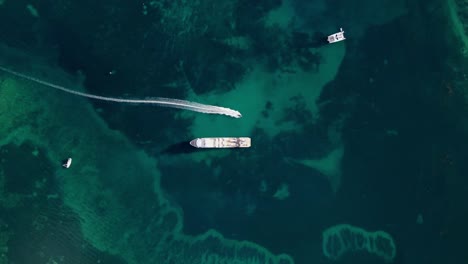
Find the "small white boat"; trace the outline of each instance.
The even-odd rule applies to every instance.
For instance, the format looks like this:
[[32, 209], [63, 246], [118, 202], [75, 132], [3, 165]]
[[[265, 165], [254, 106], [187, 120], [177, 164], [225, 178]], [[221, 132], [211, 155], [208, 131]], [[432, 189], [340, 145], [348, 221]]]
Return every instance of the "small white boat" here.
[[335, 33], [331, 35], [329, 35], [327, 39], [330, 44], [333, 43], [339, 42], [345, 40], [344, 32], [342, 28], [340, 28], [340, 32]]
[[248, 137], [220, 137], [216, 138], [197, 138], [191, 141], [190, 140], [190, 145], [197, 148], [247, 148], [251, 146], [251, 139]]
[[69, 168], [70, 167], [72, 162], [72, 158], [69, 158], [61, 165], [65, 168]]

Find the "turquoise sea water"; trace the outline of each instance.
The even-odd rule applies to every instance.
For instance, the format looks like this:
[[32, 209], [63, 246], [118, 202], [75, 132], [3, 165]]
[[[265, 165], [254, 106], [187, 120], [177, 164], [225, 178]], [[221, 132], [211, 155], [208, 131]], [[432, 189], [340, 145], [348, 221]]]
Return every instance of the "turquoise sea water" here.
[[[467, 143], [468, 139], [466, 56], [467, 46], [462, 1], [329, 0], [129, 1], [42, 1], [0, 0], [0, 66], [68, 89], [104, 96], [133, 99], [174, 98], [231, 108], [243, 113], [240, 119], [147, 105], [113, 103], [83, 98], [0, 71], [0, 263], [166, 263], [170, 264], [201, 263], [281, 263], [466, 263], [467, 210]], [[252, 148], [225, 150], [198, 150], [187, 144], [192, 138], [244, 136], [252, 138]], [[325, 36], [339, 31], [342, 26], [347, 40], [327, 45]], [[61, 162], [71, 156], [74, 161], [69, 169], [62, 168]]]

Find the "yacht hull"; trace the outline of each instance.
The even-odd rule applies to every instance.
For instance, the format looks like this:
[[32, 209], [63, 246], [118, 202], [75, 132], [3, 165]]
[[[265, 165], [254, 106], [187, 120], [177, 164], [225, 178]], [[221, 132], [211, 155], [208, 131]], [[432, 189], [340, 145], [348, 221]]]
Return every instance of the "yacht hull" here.
[[197, 148], [247, 148], [251, 146], [251, 139], [248, 137], [211, 137], [209, 138], [197, 138], [190, 141], [190, 145]]

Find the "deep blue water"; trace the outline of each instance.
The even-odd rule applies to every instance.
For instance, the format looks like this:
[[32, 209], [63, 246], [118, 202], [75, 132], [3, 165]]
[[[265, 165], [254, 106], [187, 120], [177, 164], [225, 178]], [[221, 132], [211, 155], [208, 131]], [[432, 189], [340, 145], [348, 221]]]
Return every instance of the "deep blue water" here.
[[[339, 224], [349, 224], [371, 231], [382, 230], [393, 236], [397, 253], [392, 263], [463, 263], [468, 257], [463, 250], [467, 209], [464, 203], [467, 167], [465, 162], [467, 155], [466, 99], [463, 93], [463, 62], [455, 36], [451, 33], [445, 6], [434, 1], [407, 1], [404, 13], [382, 23], [371, 23], [347, 1], [291, 1], [300, 24], [284, 30], [264, 30], [260, 18], [281, 5], [281, 1], [231, 1], [233, 13], [222, 13], [231, 7], [203, 1], [196, 11], [197, 19], [193, 24], [164, 23], [162, 10], [171, 6], [170, 1], [158, 1], [163, 9], [151, 8], [151, 3], [142, 1], [43, 1], [33, 4], [41, 16], [35, 18], [27, 10], [25, 1], [6, 0], [0, 7], [0, 31], [1, 43], [29, 55], [31, 62], [60, 68], [72, 75], [80, 71], [86, 78], [83, 86], [92, 94], [132, 98], [157, 97], [186, 98], [188, 84], [195, 94], [202, 96], [214, 91], [221, 94], [233, 91], [255, 62], [263, 62], [268, 72], [286, 71], [295, 58], [303, 56], [308, 61], [300, 66], [305, 70], [315, 72], [327, 61], [314, 52], [323, 48], [322, 36], [341, 25], [338, 21], [345, 21], [351, 33], [346, 41], [345, 54], [334, 79], [326, 84], [319, 98], [320, 118], [313, 123], [310, 114], [298, 103], [286, 118], [302, 124], [302, 130], [284, 131], [271, 138], [258, 126], [252, 131], [253, 145], [251, 149], [234, 150], [226, 156], [195, 150], [188, 145], [194, 119], [179, 117], [173, 109], [114, 104], [92, 100], [92, 106], [109, 129], [117, 131], [156, 162], [160, 173], [162, 193], [183, 215], [183, 233], [195, 236], [214, 228], [229, 239], [256, 243], [275, 254], [288, 253], [296, 263], [385, 263], [380, 257], [364, 252], [352, 252], [337, 260], [328, 259], [322, 252], [322, 233], [326, 228]], [[123, 252], [106, 251], [85, 238], [81, 229], [85, 221], [64, 202], [64, 180], [55, 173], [60, 163], [45, 156], [46, 149], [40, 147], [38, 156], [30, 155], [37, 147], [28, 142], [17, 145], [12, 143], [1, 145], [2, 199], [0, 210], [0, 235], [9, 239], [0, 240], [8, 249], [1, 257], [9, 263], [46, 263], [64, 258], [69, 263], [130, 263]], [[110, 176], [106, 186], [120, 195], [117, 203], [132, 212], [130, 232], [146, 232], [145, 245], [155, 247], [147, 238], [160, 235], [151, 222], [157, 210], [151, 205], [153, 181], [136, 173], [128, 175], [128, 185], [123, 187], [121, 178], [113, 182]], [[302, 159], [318, 159], [337, 146], [329, 137], [329, 127], [346, 115], [340, 133], [345, 152], [340, 164], [341, 182], [336, 193], [324, 174], [305, 166], [286, 162], [285, 158]], [[229, 48], [217, 41], [234, 35], [249, 38], [251, 45], [247, 50]], [[138, 251], [138, 258], [164, 264], [164, 259], [154, 259], [151, 250]], [[25, 68], [24, 59], [2, 61], [2, 67]], [[274, 194], [285, 183], [290, 195], [283, 200], [275, 198]], [[198, 155], [213, 157], [209, 164], [194, 158]], [[272, 104], [263, 112], [266, 117], [279, 105]], [[105, 214], [111, 204], [101, 204], [97, 207]], [[176, 30], [187, 29], [191, 25], [191, 33], [177, 34]], [[149, 8], [149, 15], [142, 15], [142, 6]], [[21, 201], [8, 206], [18, 196]], [[418, 224], [418, 215], [423, 216], [423, 222]], [[365, 1], [360, 1], [364, 11]]]

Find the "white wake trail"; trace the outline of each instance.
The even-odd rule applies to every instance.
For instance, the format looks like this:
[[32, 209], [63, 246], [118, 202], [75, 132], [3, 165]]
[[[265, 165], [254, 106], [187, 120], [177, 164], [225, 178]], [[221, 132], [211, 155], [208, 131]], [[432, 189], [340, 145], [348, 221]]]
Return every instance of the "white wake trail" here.
[[242, 117], [241, 113], [235, 110], [223, 107], [203, 104], [198, 103], [184, 100], [165, 98], [141, 99], [125, 99], [121, 98], [107, 97], [85, 93], [73, 90], [32, 77], [0, 66], [0, 70], [9, 73], [18, 77], [26, 79], [40, 84], [46, 86], [66, 92], [72, 94], [88, 98], [105, 101], [121, 103], [146, 104], [156, 105], [161, 106], [188, 110], [202, 113], [211, 114], [215, 114], [226, 115], [231, 117], [238, 118]]

